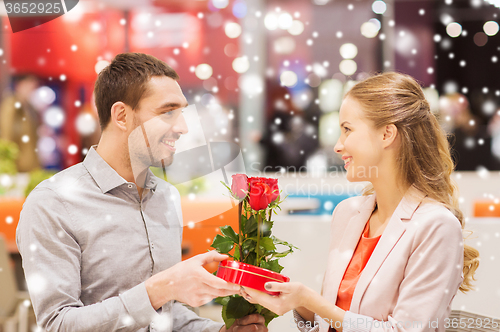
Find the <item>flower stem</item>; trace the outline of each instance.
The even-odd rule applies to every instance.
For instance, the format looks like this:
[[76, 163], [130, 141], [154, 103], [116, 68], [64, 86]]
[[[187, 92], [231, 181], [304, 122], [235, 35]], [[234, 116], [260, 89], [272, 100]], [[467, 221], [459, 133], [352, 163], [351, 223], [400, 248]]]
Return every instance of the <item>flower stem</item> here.
[[242, 244], [242, 232], [243, 232], [241, 220], [242, 220], [242, 211], [243, 201], [241, 201], [238, 206], [238, 210], [239, 226], [239, 234], [238, 232], [239, 240], [239, 247], [240, 257], [239, 261], [242, 262], [243, 262], [244, 257], [243, 259]]
[[258, 212], [258, 220], [257, 235], [256, 254], [257, 255], [256, 266], [259, 267], [260, 265], [260, 257], [259, 253], [260, 249], [261, 226], [262, 222], [262, 216], [260, 212]]

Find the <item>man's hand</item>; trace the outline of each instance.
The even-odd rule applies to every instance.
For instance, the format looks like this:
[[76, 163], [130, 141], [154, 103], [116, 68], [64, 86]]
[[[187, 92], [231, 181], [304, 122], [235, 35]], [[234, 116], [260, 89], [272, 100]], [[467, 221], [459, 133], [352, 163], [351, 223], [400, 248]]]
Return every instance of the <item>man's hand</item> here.
[[268, 328], [265, 325], [265, 321], [264, 317], [258, 314], [252, 314], [236, 320], [232, 326], [231, 326], [228, 331], [224, 325], [219, 332], [267, 332]]
[[145, 284], [151, 303], [155, 310], [171, 300], [175, 300], [189, 305], [193, 307], [197, 307], [209, 302], [214, 298], [236, 294], [240, 291], [240, 286], [229, 283], [213, 275], [204, 269], [203, 266], [214, 261], [219, 262], [228, 258], [228, 256], [220, 254], [215, 251], [212, 251], [207, 253], [198, 255], [177, 264], [172, 267], [157, 274], [146, 280]]

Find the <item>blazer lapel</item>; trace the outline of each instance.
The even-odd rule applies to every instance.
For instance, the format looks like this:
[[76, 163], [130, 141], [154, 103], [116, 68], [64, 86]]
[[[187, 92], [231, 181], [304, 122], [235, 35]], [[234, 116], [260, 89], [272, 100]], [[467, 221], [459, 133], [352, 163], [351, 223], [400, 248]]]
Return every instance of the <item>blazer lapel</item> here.
[[361, 274], [355, 289], [349, 311], [358, 314], [361, 300], [368, 286], [385, 260], [406, 230], [406, 222], [403, 220], [410, 220], [413, 214], [418, 207], [425, 196], [424, 194], [413, 186], [411, 186], [394, 212], [370, 258]]
[[361, 205], [357, 214], [350, 218], [343, 234], [341, 242], [338, 248], [333, 251], [329, 261], [325, 277], [329, 280], [324, 283], [324, 297], [334, 303], [336, 302], [339, 287], [348, 265], [350, 262], [364, 228], [375, 207], [375, 194], [373, 194]]

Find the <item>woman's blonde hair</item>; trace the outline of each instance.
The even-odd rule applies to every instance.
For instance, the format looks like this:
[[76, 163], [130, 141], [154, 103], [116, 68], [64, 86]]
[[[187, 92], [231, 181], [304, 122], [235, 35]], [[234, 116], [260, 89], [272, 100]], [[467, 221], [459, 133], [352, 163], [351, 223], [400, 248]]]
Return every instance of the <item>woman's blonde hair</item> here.
[[[389, 72], [370, 77], [358, 83], [346, 94], [345, 98], [350, 97], [356, 100], [363, 108], [365, 117], [373, 122], [376, 128], [391, 124], [397, 127], [401, 144], [397, 164], [397, 172], [404, 184], [413, 185], [431, 198], [443, 204], [455, 215], [460, 222], [463, 230], [465, 226], [463, 214], [459, 208], [458, 199], [458, 188], [450, 176], [455, 166], [450, 153], [450, 149], [446, 133], [441, 127], [435, 115], [431, 112], [429, 104], [420, 85], [410, 76], [399, 73]], [[474, 248], [465, 244], [464, 238], [464, 264], [463, 269], [464, 279], [459, 289], [464, 293], [473, 289], [472, 281], [476, 270], [479, 265], [479, 252]], [[373, 187], [370, 183], [363, 191], [363, 195], [373, 194]]]

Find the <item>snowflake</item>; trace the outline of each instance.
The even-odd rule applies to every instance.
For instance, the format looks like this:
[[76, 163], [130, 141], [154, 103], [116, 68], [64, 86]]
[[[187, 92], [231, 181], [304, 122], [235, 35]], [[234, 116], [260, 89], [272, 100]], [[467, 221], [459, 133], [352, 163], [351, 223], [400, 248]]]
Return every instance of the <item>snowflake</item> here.
[[122, 319], [122, 323], [126, 326], [130, 326], [134, 323], [134, 319], [129, 315], [125, 315]]
[[69, 146], [68, 149], [68, 153], [72, 155], [76, 154], [78, 151], [78, 147], [75, 145], [73, 144]]
[[29, 290], [31, 294], [38, 294], [46, 290], [47, 282], [45, 278], [41, 275], [36, 273], [29, 275], [26, 279], [27, 284]]

